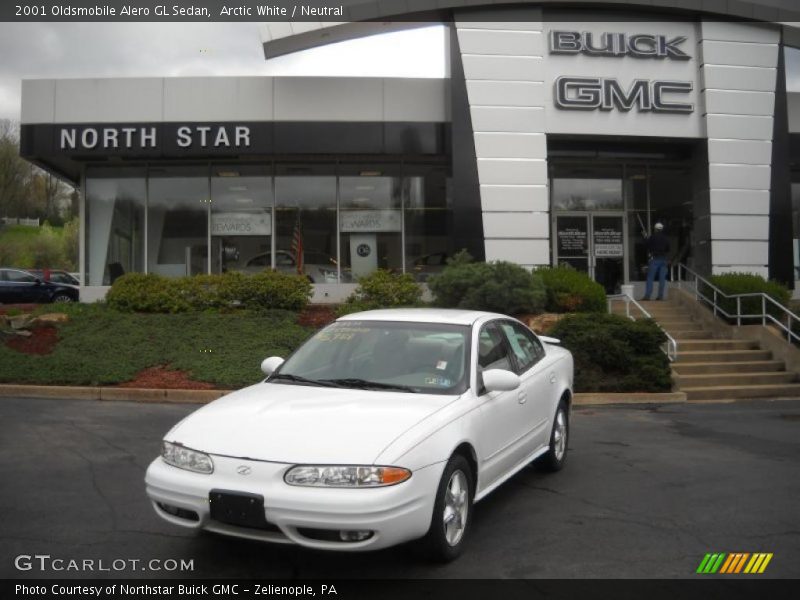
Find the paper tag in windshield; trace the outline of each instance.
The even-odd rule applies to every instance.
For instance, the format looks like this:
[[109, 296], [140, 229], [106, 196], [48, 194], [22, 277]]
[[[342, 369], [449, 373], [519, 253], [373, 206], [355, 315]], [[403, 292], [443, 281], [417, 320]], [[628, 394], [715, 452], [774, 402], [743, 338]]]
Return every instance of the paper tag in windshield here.
[[437, 362], [436, 369], [439, 370], [445, 370], [447, 367], [447, 361], [446, 361], [441, 360]]

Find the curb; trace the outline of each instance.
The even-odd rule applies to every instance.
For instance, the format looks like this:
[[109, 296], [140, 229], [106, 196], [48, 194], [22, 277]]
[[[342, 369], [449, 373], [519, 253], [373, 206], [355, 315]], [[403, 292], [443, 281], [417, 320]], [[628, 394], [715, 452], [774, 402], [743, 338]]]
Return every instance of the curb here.
[[[52, 386], [0, 384], [0, 397], [33, 398], [52, 398], [72, 400], [117, 401], [152, 403], [209, 403], [234, 390], [142, 389], [138, 388], [78, 386]], [[637, 404], [669, 404], [686, 402], [686, 394], [679, 392], [669, 393], [575, 393], [573, 406], [591, 406]]]
[[120, 401], [150, 403], [207, 403], [217, 399], [233, 390], [197, 390], [175, 389], [149, 389], [114, 387], [72, 386], [44, 386], [30, 385], [0, 384], [0, 398], [6, 397], [27, 398], [43, 398], [73, 400]]
[[687, 402], [687, 396], [685, 392], [670, 392], [666, 393], [575, 393], [573, 399], [573, 406], [631, 405], [644, 404], [674, 404]]

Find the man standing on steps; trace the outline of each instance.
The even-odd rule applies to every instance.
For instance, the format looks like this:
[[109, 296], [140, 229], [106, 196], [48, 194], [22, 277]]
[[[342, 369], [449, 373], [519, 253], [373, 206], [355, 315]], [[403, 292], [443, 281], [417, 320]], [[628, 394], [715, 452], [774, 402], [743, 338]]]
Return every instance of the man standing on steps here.
[[662, 223], [657, 222], [654, 227], [654, 232], [647, 240], [647, 248], [650, 258], [648, 265], [648, 269], [645, 293], [642, 300], [649, 300], [652, 294], [655, 277], [659, 276], [659, 286], [657, 300], [664, 300], [665, 289], [666, 285], [667, 263], [667, 259], [670, 249], [670, 243], [667, 237], [663, 232], [664, 227]]

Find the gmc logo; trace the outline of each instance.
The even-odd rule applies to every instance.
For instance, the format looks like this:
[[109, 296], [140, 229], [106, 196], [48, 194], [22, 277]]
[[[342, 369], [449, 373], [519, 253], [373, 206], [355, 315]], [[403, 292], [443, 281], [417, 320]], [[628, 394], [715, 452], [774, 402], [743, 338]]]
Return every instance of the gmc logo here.
[[615, 109], [626, 112], [636, 107], [639, 112], [670, 113], [679, 113], [686, 114], [694, 111], [694, 104], [667, 99], [669, 95], [690, 93], [693, 88], [692, 82], [672, 81], [651, 81], [637, 78], [626, 92], [617, 80], [612, 78], [577, 77], [563, 76], [555, 80], [555, 106], [560, 109], [583, 110], [601, 110], [608, 111]]
[[600, 40], [595, 40], [593, 32], [558, 31], [552, 30], [550, 36], [550, 54], [583, 54], [591, 56], [599, 56], [614, 57], [631, 56], [637, 58], [654, 58], [661, 59], [688, 60], [692, 57], [677, 47], [688, 39], [684, 36], [677, 36], [670, 39], [664, 35], [613, 33], [603, 33], [598, 36]]

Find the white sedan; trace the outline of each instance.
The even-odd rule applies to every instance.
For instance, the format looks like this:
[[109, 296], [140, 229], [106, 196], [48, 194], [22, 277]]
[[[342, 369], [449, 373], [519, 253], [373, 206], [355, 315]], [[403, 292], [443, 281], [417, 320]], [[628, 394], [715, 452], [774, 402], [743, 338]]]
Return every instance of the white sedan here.
[[463, 310], [393, 309], [351, 314], [317, 332], [285, 361], [277, 356], [264, 360], [265, 381], [230, 394], [190, 414], [164, 436], [161, 456], [154, 460], [146, 472], [146, 489], [157, 515], [175, 525], [245, 538], [337, 550], [379, 549], [419, 538], [431, 558], [450, 561], [461, 553], [470, 526], [473, 505], [536, 458], [547, 470], [560, 470], [566, 460], [573, 378], [573, 357], [552, 338], [538, 337], [520, 322], [499, 314]]

